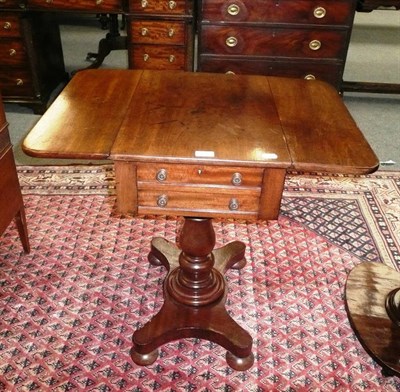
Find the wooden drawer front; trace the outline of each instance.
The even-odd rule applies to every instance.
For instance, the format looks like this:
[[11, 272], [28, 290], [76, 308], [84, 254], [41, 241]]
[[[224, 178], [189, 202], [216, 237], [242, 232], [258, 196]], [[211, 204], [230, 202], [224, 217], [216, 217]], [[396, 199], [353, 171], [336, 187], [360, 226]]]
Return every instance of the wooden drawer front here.
[[186, 1], [184, 0], [129, 0], [129, 11], [134, 12], [148, 14], [157, 14], [182, 15], [188, 13], [192, 14], [190, 10], [187, 10]]
[[203, 72], [224, 73], [231, 72], [237, 74], [251, 74], [275, 76], [290, 77], [297, 77], [312, 80], [314, 79], [323, 80], [331, 84], [336, 88], [340, 86], [343, 70], [343, 62], [339, 61], [324, 62], [320, 61], [303, 61], [297, 60], [275, 61], [271, 59], [249, 58], [233, 58], [226, 56], [209, 56], [201, 55], [199, 62], [199, 70]]
[[261, 187], [262, 183], [263, 169], [252, 169], [244, 167], [224, 167], [201, 165], [187, 165], [181, 166], [170, 164], [138, 164], [137, 171], [137, 182], [149, 182], [169, 185], [173, 184], [177, 185], [182, 184], [202, 184], [226, 186], [230, 186], [234, 185], [237, 189], [244, 187]]
[[129, 62], [130, 68], [137, 69], [169, 70], [185, 70], [185, 47], [177, 47], [170, 45], [134, 45], [130, 47]]
[[43, 8], [50, 9], [48, 8], [71, 10], [84, 10], [103, 11], [116, 12], [122, 10], [122, 0], [28, 0], [28, 8]]
[[347, 25], [351, 24], [352, 18], [352, 1], [310, 0], [282, 0], [278, 1], [266, 0], [204, 0], [202, 4], [202, 19], [212, 21], [236, 21], [282, 23], [298, 23], [328, 25]]
[[19, 96], [29, 97], [34, 94], [34, 89], [32, 84], [32, 80], [30, 72], [20, 69], [8, 69], [6, 72], [0, 69], [0, 89], [4, 97], [21, 97]]
[[339, 58], [344, 54], [346, 43], [347, 32], [340, 30], [322, 30], [300, 29], [299, 30], [278, 28], [233, 27], [225, 26], [202, 26], [201, 41], [201, 52], [212, 54], [252, 55], [269, 56], [296, 57], [319, 58]]
[[131, 42], [138, 43], [156, 43], [161, 44], [184, 45], [185, 41], [185, 22], [183, 21], [178, 22], [168, 21], [137, 20], [135, 20], [130, 23], [131, 37]]
[[7, 37], [19, 37], [21, 36], [20, 27], [19, 16], [16, 14], [5, 13], [1, 13], [0, 16], [0, 38]]
[[240, 215], [246, 217], [257, 217], [260, 193], [258, 189], [252, 190], [240, 190], [228, 188], [202, 187], [179, 187], [159, 186], [141, 187], [139, 184], [138, 193], [138, 212], [142, 214], [154, 214], [152, 213], [171, 215], [212, 216], [227, 214], [232, 215]]
[[0, 65], [16, 65], [25, 64], [27, 60], [27, 56], [24, 45], [21, 40], [16, 39], [14, 40], [6, 39], [1, 41], [0, 42]]
[[21, 0], [0, 0], [0, 9], [4, 8], [14, 8], [18, 9], [19, 8], [23, 8], [23, 1]]

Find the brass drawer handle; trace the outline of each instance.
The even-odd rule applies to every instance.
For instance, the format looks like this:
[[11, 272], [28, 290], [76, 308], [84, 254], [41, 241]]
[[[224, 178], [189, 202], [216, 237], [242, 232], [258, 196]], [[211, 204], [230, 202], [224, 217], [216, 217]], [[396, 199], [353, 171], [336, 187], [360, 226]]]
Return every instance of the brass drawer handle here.
[[143, 36], [147, 36], [149, 32], [150, 31], [146, 28], [142, 27], [140, 30], [141, 35]]
[[143, 59], [146, 63], [150, 58], [150, 56], [148, 54], [144, 54], [143, 57]]
[[167, 178], [167, 170], [162, 168], [163, 169], [158, 170], [157, 174], [156, 175], [156, 180], [160, 182], [162, 182], [166, 180]]
[[9, 52], [10, 57], [11, 56], [15, 56], [17, 52], [16, 51], [15, 49], [10, 49]]
[[10, 30], [12, 25], [11, 24], [10, 22], [5, 22], [3, 28], [6, 30]]
[[141, 0], [141, 6], [142, 8], [146, 8], [148, 5], [148, 1], [146, 0]]
[[236, 37], [230, 36], [232, 37], [228, 37], [225, 42], [228, 47], [235, 47], [237, 45], [238, 41]]
[[175, 32], [174, 28], [169, 28], [168, 31], [168, 37], [172, 38], [175, 34]]
[[22, 79], [16, 79], [16, 85], [18, 86], [22, 86], [24, 83]]
[[232, 175], [232, 181], [231, 179], [232, 184], [236, 186], [240, 186], [242, 183], [242, 177], [241, 173], [237, 172]]
[[307, 80], [316, 80], [316, 77], [312, 74], [306, 74], [308, 75], [304, 76], [304, 79]]
[[163, 194], [163, 195], [158, 196], [157, 201], [157, 205], [162, 208], [167, 206], [168, 200], [168, 199], [167, 195]]
[[175, 62], [176, 58], [174, 55], [169, 55], [168, 61], [171, 63]]
[[231, 16], [235, 16], [239, 14], [240, 13], [240, 9], [239, 5], [235, 4], [230, 4], [227, 10], [229, 15], [230, 14]]
[[321, 43], [319, 40], [312, 40], [309, 44], [309, 48], [314, 51], [316, 51], [320, 49], [322, 44]]
[[315, 18], [321, 19], [325, 17], [326, 15], [326, 9], [323, 7], [316, 7], [313, 12]]
[[168, 2], [168, 8], [171, 10], [175, 9], [177, 5], [177, 2], [172, 0]]
[[232, 198], [229, 203], [229, 208], [231, 211], [235, 211], [239, 209], [239, 203], [237, 199], [236, 198]]

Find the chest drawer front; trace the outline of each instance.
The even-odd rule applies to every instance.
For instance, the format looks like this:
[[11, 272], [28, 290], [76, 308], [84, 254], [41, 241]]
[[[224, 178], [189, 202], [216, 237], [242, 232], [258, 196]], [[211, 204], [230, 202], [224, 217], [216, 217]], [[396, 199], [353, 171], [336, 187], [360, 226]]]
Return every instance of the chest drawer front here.
[[7, 37], [20, 37], [21, 35], [19, 18], [17, 14], [1, 13], [0, 16], [0, 38]]
[[18, 65], [26, 63], [27, 57], [25, 48], [23, 44], [20, 40], [16, 39], [14, 40], [7, 39], [0, 41], [0, 65]]
[[199, 70], [203, 72], [231, 73], [240, 74], [252, 74], [274, 76], [293, 77], [302, 78], [310, 80], [322, 80], [330, 83], [334, 86], [338, 88], [341, 82], [343, 70], [343, 62], [339, 61], [324, 62], [320, 61], [298, 61], [292, 60], [276, 61], [268, 59], [250, 58], [242, 59], [244, 58], [237, 59], [226, 56], [200, 56], [199, 66]]
[[28, 0], [28, 8], [43, 8], [50, 9], [48, 8], [71, 10], [80, 10], [107, 11], [114, 12], [122, 10], [122, 0]]
[[262, 181], [263, 169], [252, 169], [244, 167], [223, 167], [203, 165], [187, 165], [181, 166], [170, 164], [139, 164], [137, 170], [137, 176], [138, 182], [155, 182], [161, 184], [203, 184], [229, 186], [233, 185], [239, 189], [242, 187], [261, 187]]
[[207, 21], [248, 22], [291, 23], [297, 23], [325, 25], [347, 25], [351, 23], [352, 13], [352, 1], [339, 1], [323, 0], [319, 1], [301, 0], [297, 1], [287, 0], [274, 1], [254, 0], [205, 0], [202, 4], [202, 19]]
[[185, 0], [129, 0], [129, 10], [132, 12], [148, 14], [157, 14], [157, 13], [173, 15], [183, 15], [191, 12], [187, 7]]
[[185, 47], [178, 47], [170, 45], [133, 45], [129, 55], [129, 60], [130, 68], [137, 69], [169, 70], [186, 70], [185, 52]]
[[154, 43], [178, 45], [184, 45], [185, 41], [185, 21], [178, 22], [168, 21], [136, 20], [135, 20], [130, 23], [131, 37], [131, 42], [138, 43]]
[[297, 30], [293, 29], [271, 28], [261, 28], [222, 26], [203, 26], [201, 36], [201, 53], [218, 54], [247, 55], [320, 58], [337, 58], [342, 56], [345, 49], [346, 37], [346, 31], [338, 30], [319, 30], [305, 29]]
[[158, 190], [156, 187], [142, 188], [139, 185], [138, 196], [138, 212], [144, 214], [153, 214], [202, 216], [231, 215], [243, 215], [247, 217], [257, 217], [260, 192], [259, 190], [241, 190], [222, 188], [209, 188], [205, 187], [188, 189], [187, 187], [181, 190], [177, 188], [161, 187]]
[[26, 70], [17, 68], [15, 69], [8, 69], [7, 72], [3, 72], [0, 68], [0, 89], [3, 96], [12, 97], [31, 97], [34, 93], [34, 89], [32, 83], [32, 79], [31, 74]]

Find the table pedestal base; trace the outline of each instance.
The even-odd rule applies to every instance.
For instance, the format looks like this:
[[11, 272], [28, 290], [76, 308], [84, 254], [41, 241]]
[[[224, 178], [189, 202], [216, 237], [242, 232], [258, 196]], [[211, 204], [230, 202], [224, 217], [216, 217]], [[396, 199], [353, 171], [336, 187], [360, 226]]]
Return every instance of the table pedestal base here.
[[158, 314], [142, 328], [136, 331], [132, 336], [133, 346], [131, 352], [132, 361], [140, 365], [149, 365], [157, 359], [158, 353], [158, 347], [168, 342], [182, 338], [191, 338], [195, 337], [212, 341], [227, 349], [226, 357], [228, 365], [237, 370], [247, 370], [252, 366], [254, 359], [252, 352], [252, 337], [232, 319], [227, 312], [225, 305], [227, 290], [223, 275], [230, 268], [242, 269], [246, 263], [244, 256], [245, 252], [245, 246], [242, 242], [236, 241], [215, 250], [215, 236], [211, 219], [203, 218], [185, 218], [179, 242], [181, 249], [163, 238], [156, 238], [152, 240], [149, 261], [154, 265], [164, 265], [169, 271], [164, 283], [164, 303]]
[[346, 305], [349, 318], [355, 333], [366, 350], [382, 367], [382, 373], [386, 376], [400, 376], [400, 327], [398, 322], [400, 315], [398, 294], [400, 289], [400, 273], [381, 263], [364, 262], [353, 269], [349, 274], [346, 285]]

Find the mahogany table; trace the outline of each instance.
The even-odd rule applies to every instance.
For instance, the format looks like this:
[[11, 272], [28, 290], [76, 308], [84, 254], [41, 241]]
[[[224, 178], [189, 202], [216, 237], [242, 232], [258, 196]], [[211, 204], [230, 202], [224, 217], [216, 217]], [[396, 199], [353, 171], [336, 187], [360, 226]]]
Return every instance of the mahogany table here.
[[214, 250], [215, 238], [211, 218], [218, 217], [271, 220], [278, 216], [287, 169], [363, 174], [374, 171], [378, 166], [377, 158], [333, 88], [322, 82], [260, 76], [129, 70], [85, 70], [76, 75], [26, 138], [23, 147], [25, 152], [36, 157], [91, 159], [109, 159], [114, 162], [117, 188], [117, 208], [123, 214], [155, 214], [185, 216], [185, 221], [179, 240], [180, 248], [162, 238], [152, 239], [149, 260], [152, 264], [165, 266], [169, 271], [164, 283], [164, 305], [156, 316], [133, 335], [132, 359], [136, 364], [146, 365], [156, 361], [158, 347], [169, 341], [187, 337], [196, 337], [211, 340], [227, 348], [227, 363], [236, 370], [246, 370], [253, 364], [252, 337], [230, 317], [225, 308], [227, 290], [223, 274], [230, 268], [243, 268], [245, 264], [245, 246], [240, 240]]

